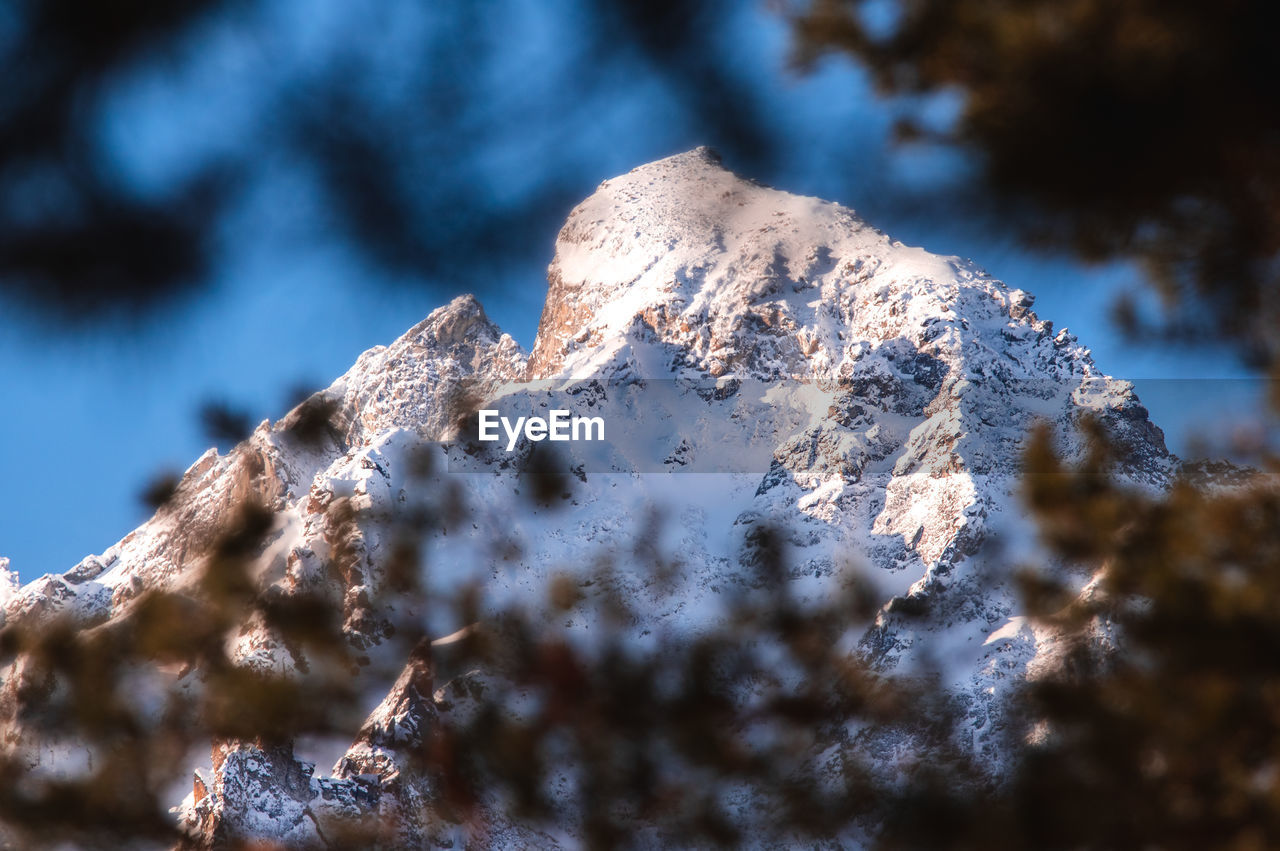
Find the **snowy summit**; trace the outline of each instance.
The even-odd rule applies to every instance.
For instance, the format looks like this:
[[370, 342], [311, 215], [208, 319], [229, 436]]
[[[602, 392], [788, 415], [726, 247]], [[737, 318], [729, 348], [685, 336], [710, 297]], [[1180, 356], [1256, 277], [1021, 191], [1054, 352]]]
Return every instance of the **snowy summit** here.
[[[856, 560], [882, 596], [882, 608], [857, 649], [883, 671], [931, 670], [967, 717], [969, 745], [981, 761], [999, 770], [1003, 702], [1054, 653], [1053, 639], [1023, 620], [1008, 565], [1039, 557], [1035, 537], [1016, 496], [1022, 446], [1033, 423], [1050, 422], [1068, 453], [1079, 414], [1095, 413], [1130, 449], [1122, 475], [1141, 486], [1162, 487], [1178, 465], [1128, 384], [1107, 378], [1075, 337], [1034, 315], [1031, 295], [992, 279], [972, 263], [896, 243], [840, 205], [764, 187], [730, 173], [710, 150], [701, 148], [611, 178], [572, 211], [558, 237], [537, 339], [528, 355], [466, 295], [437, 310], [394, 343], [365, 352], [344, 376], [277, 424], [266, 424], [224, 456], [211, 449], [186, 471], [177, 500], [124, 539], [61, 575], [47, 575], [9, 593], [0, 561], [0, 595], [5, 623], [36, 623], [67, 615], [85, 629], [118, 619], [149, 589], [185, 587], [203, 564], [200, 543], [249, 495], [277, 512], [267, 546], [257, 560], [257, 582], [282, 591], [326, 587], [343, 601], [344, 637], [374, 659], [409, 613], [386, 591], [393, 531], [385, 518], [399, 511], [434, 509], [442, 489], [457, 489], [466, 515], [426, 536], [422, 582], [446, 592], [479, 581], [493, 605], [544, 598], [553, 576], [629, 552], [652, 534], [646, 506], [661, 505], [667, 525], [652, 545], [678, 559], [677, 593], [656, 598], [637, 577], [620, 576], [616, 586], [642, 614], [635, 631], [698, 630], [717, 618], [726, 592], [749, 581], [740, 560], [743, 531], [765, 521], [783, 530], [794, 597], [821, 601]], [[327, 823], [356, 814], [387, 819], [406, 848], [446, 842], [431, 824], [403, 815], [432, 799], [431, 779], [416, 775], [408, 755], [423, 732], [466, 705], [466, 691], [439, 677], [426, 690], [418, 661], [398, 658], [399, 678], [360, 674], [369, 714], [361, 735], [330, 752], [223, 739], [191, 764], [192, 783], [174, 798], [175, 816], [204, 838], [238, 836], [324, 845]], [[530, 505], [505, 451], [463, 446], [456, 418], [460, 387], [474, 407], [528, 416], [551, 387], [609, 423], [610, 451], [583, 461], [566, 504], [553, 513]], [[0, 672], [3, 745], [37, 771], [76, 771], [74, 757], [42, 746], [22, 725], [21, 661]], [[263, 670], [292, 670], [303, 662], [263, 626], [236, 638], [236, 661]], [[356, 511], [353, 566], [338, 578], [323, 569], [332, 547], [332, 506], [343, 500]], [[489, 840], [511, 847], [559, 841], [528, 834], [494, 802], [487, 802]], [[315, 440], [299, 440], [300, 428], [319, 405], [332, 425]], [[759, 463], [707, 467], [716, 444]], [[624, 463], [627, 439], [659, 459], [645, 470]], [[436, 460], [425, 480], [416, 473], [424, 438]]]

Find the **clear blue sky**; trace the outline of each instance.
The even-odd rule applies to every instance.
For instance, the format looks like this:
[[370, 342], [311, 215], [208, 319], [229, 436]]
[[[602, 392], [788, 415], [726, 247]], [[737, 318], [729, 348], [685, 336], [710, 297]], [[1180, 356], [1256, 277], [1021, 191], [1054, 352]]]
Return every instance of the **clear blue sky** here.
[[[395, 281], [325, 235], [325, 203], [303, 170], [273, 149], [262, 150], [250, 191], [221, 235], [217, 274], [212, 287], [128, 325], [115, 321], [70, 329], [0, 301], [0, 457], [5, 485], [0, 492], [0, 555], [10, 556], [24, 580], [67, 569], [86, 554], [101, 552], [146, 518], [138, 494], [157, 471], [183, 471], [208, 445], [196, 415], [202, 403], [221, 398], [259, 419], [281, 415], [294, 388], [326, 385], [368, 347], [389, 342], [434, 308], [470, 286], [453, 280]], [[786, 71], [786, 25], [748, 3], [723, 28], [746, 84], [765, 107], [783, 145], [770, 173], [749, 175], [785, 189], [839, 200], [903, 242], [973, 258], [995, 275], [1038, 295], [1037, 313], [1073, 329], [1109, 373], [1132, 379], [1176, 449], [1186, 449], [1188, 431], [1249, 409], [1251, 386], [1218, 381], [1206, 406], [1203, 385], [1182, 380], [1247, 375], [1228, 355], [1204, 350], [1157, 350], [1124, 342], [1106, 320], [1108, 301], [1129, 276], [1124, 268], [1087, 269], [1062, 258], [1031, 257], [1000, 234], [976, 234], [962, 222], [904, 213], [888, 191], [927, 188], [967, 167], [951, 156], [890, 153], [887, 139], [897, 108], [872, 98], [859, 72], [835, 60], [802, 77]], [[198, 50], [122, 83], [101, 119], [102, 139], [122, 177], [142, 188], [161, 185], [199, 160], [266, 137], [272, 118], [268, 79], [277, 88], [362, 49], [367, 71], [392, 98], [409, 57], [396, 47], [415, 26], [429, 26], [418, 3], [388, 2], [372, 14], [347, 3], [270, 0], [251, 21], [203, 32]], [[569, 108], [558, 94], [575, 44], [578, 2], [505, 0], [486, 19], [495, 31], [520, 33], [488, 68], [493, 91], [510, 99], [460, 173], [477, 205], [505, 203], [552, 170], [569, 197], [584, 197], [602, 180], [653, 159], [708, 142], [669, 80], [638, 67], [600, 82], [595, 100]], [[528, 253], [484, 286], [482, 298], [491, 317], [528, 348], [546, 289], [543, 275], [566, 204], [558, 213], [527, 224]], [[940, 100], [933, 108], [944, 122], [950, 104]]]

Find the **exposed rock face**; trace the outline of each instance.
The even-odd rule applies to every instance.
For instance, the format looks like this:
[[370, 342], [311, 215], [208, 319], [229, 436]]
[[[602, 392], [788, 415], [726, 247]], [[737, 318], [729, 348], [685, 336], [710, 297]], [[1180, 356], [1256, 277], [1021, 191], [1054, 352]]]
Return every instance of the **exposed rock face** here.
[[352, 369], [325, 392], [332, 395], [342, 394], [342, 410], [351, 427], [346, 437], [347, 446], [355, 446], [395, 427], [414, 430], [439, 438], [448, 432], [447, 409], [441, 394], [460, 379], [470, 379], [476, 387], [523, 378], [527, 358], [517, 343], [488, 320], [474, 296], [465, 295], [436, 311], [387, 348], [377, 347], [361, 355]]
[[[1161, 487], [1177, 467], [1129, 386], [1106, 378], [1073, 336], [1034, 316], [1030, 294], [1008, 288], [967, 262], [896, 244], [838, 205], [769, 189], [732, 175], [704, 148], [608, 180], [570, 215], [557, 244], [546, 305], [531, 356], [487, 320], [473, 297], [456, 298], [390, 346], [365, 352], [347, 374], [275, 426], [265, 424], [225, 457], [211, 450], [186, 471], [176, 502], [111, 548], [59, 576], [41, 577], [6, 599], [0, 568], [0, 602], [10, 623], [71, 614], [86, 627], [116, 618], [144, 589], [179, 586], [193, 577], [208, 537], [232, 507], [252, 497], [277, 513], [260, 563], [259, 582], [284, 589], [323, 588], [343, 600], [344, 632], [353, 646], [374, 654], [410, 612], [385, 602], [396, 511], [466, 512], [426, 540], [424, 577], [446, 589], [474, 580], [488, 582], [496, 598], [535, 597], [555, 571], [631, 548], [647, 535], [645, 505], [662, 504], [672, 527], [659, 544], [681, 565], [679, 600], [650, 600], [638, 579], [620, 576], [618, 588], [644, 612], [643, 624], [696, 629], [724, 590], [746, 581], [739, 560], [742, 530], [766, 521], [783, 527], [798, 596], [816, 600], [829, 591], [849, 553], [862, 558], [884, 595], [884, 609], [862, 642], [865, 653], [885, 671], [933, 664], [968, 716], [974, 752], [998, 766], [1002, 700], [1053, 652], [1052, 640], [1021, 620], [1006, 565], [1035, 553], [1033, 535], [1016, 502], [1019, 451], [1028, 429], [1038, 418], [1058, 425], [1071, 452], [1070, 424], [1083, 412], [1098, 414], [1129, 447], [1126, 475], [1141, 486]], [[615, 421], [646, 421], [617, 388], [649, 379], [742, 379], [700, 399], [701, 426], [764, 450], [767, 470], [732, 470], [710, 478], [586, 470], [572, 492], [572, 506], [549, 520], [514, 494], [510, 475], [437, 477], [432, 487], [415, 476], [420, 441], [451, 438], [461, 405], [519, 397], [523, 379], [610, 379], [590, 392]], [[406, 761], [453, 706], [466, 702], [461, 682], [412, 657], [395, 683], [374, 684], [371, 712], [357, 740], [320, 776], [288, 748], [218, 742], [211, 773], [199, 776], [182, 816], [209, 841], [247, 835], [297, 842], [329, 842], [335, 818], [364, 817], [395, 824], [395, 845], [447, 844], [453, 835], [430, 818], [434, 790]], [[0, 709], [8, 719], [6, 742], [36, 766], [55, 759], [26, 738], [14, 718], [21, 665], [0, 673]], [[237, 661], [267, 670], [301, 663], [267, 631], [250, 629], [237, 640]], [[659, 436], [668, 469], [677, 470], [700, 451], [691, 431], [677, 423]], [[337, 579], [324, 566], [333, 561], [337, 505], [349, 505], [355, 526]], [[488, 838], [498, 844], [550, 844], [493, 813]], [[502, 472], [501, 454], [480, 454], [471, 460]], [[515, 550], [518, 572], [498, 570]], [[444, 447], [436, 461], [458, 456]]]
[[232, 508], [253, 497], [277, 512], [304, 502], [329, 467], [399, 428], [435, 438], [444, 437], [449, 423], [451, 394], [463, 378], [478, 387], [522, 376], [526, 357], [516, 342], [490, 322], [473, 296], [462, 296], [434, 312], [390, 346], [365, 351], [348, 372], [274, 426], [265, 422], [246, 440], [223, 457], [211, 448], [184, 473], [173, 503], [99, 556], [89, 556], [63, 576], [47, 576], [30, 583], [5, 602], [4, 613], [10, 619], [63, 610], [67, 601], [75, 600], [69, 609], [85, 623], [97, 623], [116, 614], [143, 589], [180, 580]]

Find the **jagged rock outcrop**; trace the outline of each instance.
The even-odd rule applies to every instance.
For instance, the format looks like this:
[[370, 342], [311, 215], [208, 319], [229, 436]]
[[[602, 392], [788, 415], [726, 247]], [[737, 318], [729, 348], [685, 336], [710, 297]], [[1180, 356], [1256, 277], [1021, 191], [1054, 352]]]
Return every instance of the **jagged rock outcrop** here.
[[[766, 522], [783, 530], [798, 597], [818, 600], [835, 586], [849, 554], [860, 557], [884, 599], [881, 611], [861, 650], [883, 671], [931, 666], [966, 714], [971, 748], [992, 765], [1000, 764], [1002, 701], [1053, 652], [1052, 640], [1021, 620], [1007, 565], [1035, 554], [1035, 541], [1016, 499], [1020, 451], [1028, 429], [1039, 419], [1057, 425], [1064, 449], [1074, 449], [1071, 426], [1082, 413], [1096, 414], [1128, 447], [1123, 475], [1141, 487], [1163, 487], [1177, 467], [1129, 385], [1106, 378], [1074, 336], [1033, 314], [1031, 295], [996, 282], [971, 263], [895, 243], [840, 206], [767, 188], [729, 173], [710, 151], [701, 148], [610, 179], [570, 214], [557, 243], [542, 320], [529, 358], [467, 295], [434, 312], [393, 344], [364, 353], [349, 372], [276, 425], [264, 424], [225, 457], [210, 450], [186, 472], [173, 503], [119, 543], [61, 575], [37, 579], [1, 601], [8, 624], [72, 614], [85, 629], [118, 618], [146, 588], [179, 587], [196, 574], [209, 537], [234, 507], [252, 498], [274, 512], [275, 522], [257, 561], [257, 581], [293, 593], [309, 588], [341, 600], [345, 639], [372, 656], [418, 612], [395, 602], [389, 564], [403, 516], [436, 516], [422, 543], [423, 582], [447, 591], [469, 582], [485, 583], [494, 601], [542, 598], [549, 578], [650, 540], [647, 505], [662, 504], [671, 528], [654, 545], [679, 569], [675, 593], [655, 598], [640, 578], [619, 574], [610, 590], [627, 595], [643, 616], [636, 628], [697, 629], [721, 593], [749, 581], [739, 560], [742, 531]], [[393, 823], [392, 845], [448, 844], [456, 827], [432, 817], [431, 781], [413, 775], [410, 757], [458, 696], [425, 658], [412, 658], [392, 683], [365, 677], [370, 713], [355, 741], [321, 774], [291, 747], [237, 741], [213, 743], [213, 760], [182, 807], [182, 818], [209, 843], [243, 835], [324, 844], [344, 817]], [[614, 455], [578, 466], [568, 508], [551, 518], [516, 493], [521, 483], [503, 453], [456, 442], [430, 446], [423, 474], [423, 441], [450, 441], [470, 406], [530, 405], [555, 384], [658, 460], [654, 476]], [[307, 663], [263, 627], [237, 638], [236, 661], [265, 671]], [[37, 766], [57, 760], [25, 737], [15, 715], [20, 669], [0, 671], [0, 704], [7, 744]], [[716, 441], [732, 443], [735, 456], [763, 460], [709, 468], [713, 477], [669, 475], [705, 459]], [[488, 837], [499, 844], [548, 844], [493, 812]], [[671, 405], [658, 414], [629, 389], [669, 381]], [[454, 463], [492, 474], [449, 477]]]

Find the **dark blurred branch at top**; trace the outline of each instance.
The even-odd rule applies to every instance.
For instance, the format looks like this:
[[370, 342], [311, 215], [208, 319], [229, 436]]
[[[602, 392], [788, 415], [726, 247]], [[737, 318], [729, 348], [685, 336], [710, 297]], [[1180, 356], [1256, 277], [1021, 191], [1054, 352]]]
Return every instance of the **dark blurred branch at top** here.
[[208, 270], [207, 239], [228, 177], [213, 165], [158, 198], [145, 198], [117, 180], [96, 144], [95, 107], [107, 81], [158, 55], [187, 36], [213, 13], [233, 6], [226, 0], [188, 0], [184, 3], [137, 0], [107, 4], [86, 4], [62, 0], [31, 0], [11, 4], [2, 22], [10, 31], [0, 55], [5, 84], [0, 95], [0, 283], [25, 299], [75, 313], [111, 308], [122, 311], [163, 298], [169, 290], [196, 285]]
[[[285, 114], [294, 117], [292, 145], [311, 166], [342, 229], [377, 265], [398, 275], [461, 280], [476, 288], [512, 262], [545, 260], [552, 230], [596, 177], [575, 173], [557, 160], [559, 139], [590, 130], [592, 105], [607, 102], [618, 73], [653, 75], [669, 90], [681, 108], [674, 120], [691, 128], [695, 139], [715, 141], [742, 166], [763, 166], [773, 160], [777, 131], [768, 125], [757, 97], [728, 56], [717, 29], [732, 5], [722, 1], [640, 3], [630, 0], [610, 0], [582, 5], [579, 27], [584, 43], [563, 47], [571, 66], [555, 96], [563, 112], [520, 91], [485, 92], [485, 77], [509, 49], [510, 32], [495, 38], [491, 11], [463, 5], [437, 17], [421, 40], [422, 61], [415, 68], [405, 94], [389, 102], [369, 89], [378, 83], [355, 67], [334, 66], [318, 84], [286, 102]], [[528, 188], [510, 198], [484, 183], [493, 174], [478, 162], [522, 133], [541, 134], [552, 129], [544, 154], [526, 162]]]
[[[368, 268], [367, 279], [485, 292], [545, 261], [551, 237], [571, 204], [614, 168], [601, 118], [625, 98], [645, 97], [657, 156], [694, 144], [714, 144], [734, 168], [767, 178], [796, 157], [797, 128], [779, 120], [745, 52], [740, 26], [754, 6], [729, 0], [578, 2], [536, 14], [552, 28], [541, 34], [515, 20], [516, 6], [385, 4], [368, 14], [329, 10], [339, 29], [315, 56], [286, 30], [290, 0], [131, 0], [108, 7], [28, 0], [0, 13], [0, 59], [7, 74], [0, 100], [0, 291], [60, 317], [131, 314], [198, 290], [249, 249], [245, 239], [226, 239], [227, 225], [277, 168], [306, 177], [320, 204], [310, 239], [346, 249]], [[1198, 2], [950, 0], [792, 0], [802, 60], [837, 51], [863, 62], [883, 93], [921, 104], [920, 94], [958, 93], [963, 104], [958, 121], [941, 128], [923, 112], [899, 126], [906, 144], [942, 143], [978, 156], [981, 176], [957, 196], [954, 185], [931, 187], [926, 217], [979, 223], [983, 233], [1018, 233], [1033, 244], [1072, 251], [1085, 260], [1138, 260], [1168, 310], [1153, 327], [1178, 338], [1224, 336], [1257, 361], [1275, 356], [1277, 252], [1280, 248], [1280, 59], [1270, 45], [1280, 11], [1260, 0], [1206, 6]], [[253, 117], [213, 147], [191, 144], [181, 168], [145, 188], [109, 147], [106, 126], [129, 120], [114, 97], [130, 82], [208, 68], [222, 36], [265, 57], [249, 81], [210, 76], [223, 103], [252, 104]], [[181, 124], [209, 93], [177, 85], [183, 109], [158, 118], [183, 139], [195, 132]], [[1122, 303], [1116, 315], [1133, 328], [1153, 325], [1143, 311]], [[283, 199], [271, 214], [292, 223], [308, 214]]]
[[600, 44], [607, 49], [610, 43], [630, 43], [673, 87], [687, 114], [707, 127], [708, 134], [740, 168], [756, 174], [767, 173], [778, 157], [778, 149], [786, 144], [789, 133], [785, 127], [781, 132], [763, 111], [740, 65], [726, 52], [731, 43], [723, 31], [736, 5], [732, 0], [651, 0], [607, 0], [598, 4], [602, 23]]
[[[321, 240], [352, 250], [370, 269], [372, 279], [484, 290], [512, 268], [544, 261], [554, 229], [573, 202], [601, 176], [575, 161], [570, 142], [591, 131], [598, 110], [616, 100], [618, 84], [641, 78], [657, 84], [676, 107], [662, 132], [677, 143], [716, 143], [739, 167], [767, 170], [785, 130], [771, 125], [745, 70], [734, 62], [724, 23], [747, 8], [724, 1], [638, 3], [628, 0], [588, 3], [554, 12], [573, 40], [525, 76], [494, 72], [525, 46], [526, 35], [489, 8], [466, 3], [433, 9], [394, 3], [366, 16], [337, 12], [353, 24], [319, 61], [294, 62], [270, 52], [297, 47], [278, 30], [282, 4], [264, 0], [131, 1], [104, 6], [28, 0], [0, 16], [0, 60], [8, 73], [0, 102], [0, 291], [59, 319], [137, 314], [209, 283], [243, 246], [225, 238], [225, 226], [272, 164], [306, 175], [321, 201]], [[109, 148], [104, 127], [122, 120], [117, 95], [131, 80], [172, 77], [208, 61], [219, 35], [270, 54], [242, 99], [235, 80], [217, 81], [221, 96], [248, 103], [250, 93], [262, 101], [248, 132], [217, 146], [216, 155], [193, 143], [178, 176], [142, 188]], [[162, 119], [181, 132], [182, 110]], [[390, 51], [398, 63], [393, 75], [382, 64]], [[303, 215], [281, 203], [280, 215]]]
[[1031, 0], [918, 0], [872, 4], [856, 0], [807, 0], [794, 9], [802, 60], [833, 50], [850, 55], [869, 69], [881, 90], [889, 95], [957, 91], [965, 98], [959, 122], [933, 139], [974, 151], [985, 165], [977, 190], [1002, 206], [1002, 221], [1037, 245], [1074, 250], [1084, 260], [1125, 259], [1140, 261], [1168, 310], [1171, 327], [1204, 329], [1238, 343], [1245, 357], [1266, 361], [1278, 355], [1273, 329], [1280, 313], [1276, 292], [1280, 226], [1280, 59], [1272, 40], [1280, 25], [1280, 7], [1266, 0], [1240, 0], [1212, 5], [1188, 0]]

